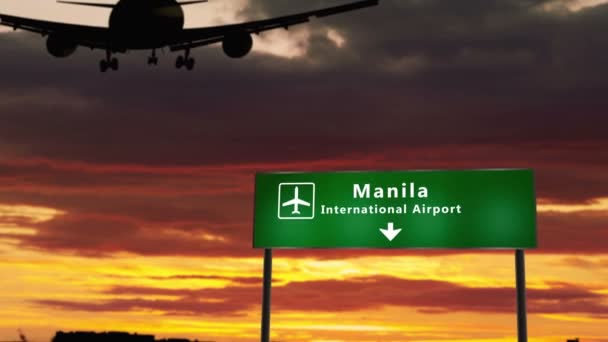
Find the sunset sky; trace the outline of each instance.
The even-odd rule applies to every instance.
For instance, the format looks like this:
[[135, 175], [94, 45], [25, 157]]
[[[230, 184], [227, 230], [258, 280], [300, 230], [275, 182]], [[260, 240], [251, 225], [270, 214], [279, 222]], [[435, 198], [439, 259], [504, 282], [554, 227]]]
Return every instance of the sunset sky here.
[[[608, 341], [608, 7], [603, 1], [533, 0], [382, 0], [380, 7], [321, 20], [297, 28], [262, 34], [245, 60], [231, 60], [216, 46], [194, 50], [195, 71], [174, 70], [174, 53], [159, 53], [159, 67], [146, 67], [147, 51], [120, 55], [121, 71], [101, 75], [96, 67], [104, 52], [82, 48], [68, 59], [56, 59], [47, 54], [43, 37], [0, 28], [0, 341], [17, 341], [20, 327], [32, 342], [48, 342], [57, 330], [123, 331], [224, 342], [259, 341], [263, 251], [252, 248], [254, 174], [261, 171], [458, 169], [528, 167], [535, 170], [538, 218], [538, 249], [526, 251], [530, 341]], [[392, 341], [516, 341], [514, 258], [512, 251], [390, 250], [276, 250], [272, 302], [272, 340], [285, 342]], [[338, 1], [214, 0], [186, 9], [188, 27], [264, 18], [334, 4]], [[61, 5], [49, 0], [0, 0], [0, 13], [99, 26], [106, 25], [109, 10]]]

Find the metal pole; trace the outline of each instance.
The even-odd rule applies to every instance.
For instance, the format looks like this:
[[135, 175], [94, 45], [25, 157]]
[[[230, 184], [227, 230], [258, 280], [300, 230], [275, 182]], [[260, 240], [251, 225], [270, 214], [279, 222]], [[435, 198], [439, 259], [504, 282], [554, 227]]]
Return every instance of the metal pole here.
[[524, 250], [520, 249], [515, 250], [516, 272], [516, 280], [517, 302], [517, 318], [518, 338], [518, 342], [527, 342], [527, 321], [526, 298], [525, 268], [525, 257]]
[[265, 249], [264, 252], [263, 289], [262, 317], [261, 328], [261, 342], [270, 342], [270, 313], [271, 295], [272, 273], [272, 249]]

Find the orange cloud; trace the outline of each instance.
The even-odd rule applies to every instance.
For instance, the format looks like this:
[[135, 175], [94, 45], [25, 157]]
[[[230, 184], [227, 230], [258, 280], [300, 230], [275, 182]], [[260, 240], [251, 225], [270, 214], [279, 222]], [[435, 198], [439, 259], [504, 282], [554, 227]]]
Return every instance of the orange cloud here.
[[[459, 311], [497, 313], [505, 313], [514, 312], [515, 302], [514, 289], [502, 287], [490, 288], [471, 288], [444, 281], [402, 279], [385, 276], [378, 276], [367, 278], [352, 278], [340, 281], [328, 280], [293, 282], [283, 286], [273, 286], [273, 308], [280, 311], [323, 312], [350, 312], [364, 310], [375, 310], [385, 306], [413, 307], [426, 314], [445, 314]], [[41, 300], [36, 303], [46, 306], [57, 307], [67, 310], [113, 312], [148, 310], [160, 311], [170, 315], [239, 315], [258, 307], [260, 302], [260, 290], [258, 286], [230, 286], [223, 288], [183, 289], [174, 289], [116, 286], [106, 292], [111, 295], [132, 296], [128, 299], [116, 299], [100, 302], [80, 302], [65, 300]], [[550, 283], [548, 288], [540, 289], [528, 289], [528, 305], [530, 313], [549, 314], [583, 314], [593, 317], [608, 318], [608, 306], [601, 302], [606, 300], [605, 296], [584, 287], [567, 283]], [[147, 295], [164, 296], [173, 296], [178, 298], [171, 300], [148, 300], [140, 298]]]

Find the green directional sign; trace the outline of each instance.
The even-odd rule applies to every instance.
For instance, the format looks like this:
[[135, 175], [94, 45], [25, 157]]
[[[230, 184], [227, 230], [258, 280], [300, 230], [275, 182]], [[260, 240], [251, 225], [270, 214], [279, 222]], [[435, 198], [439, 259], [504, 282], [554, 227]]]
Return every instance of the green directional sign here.
[[533, 248], [537, 246], [536, 229], [536, 206], [533, 171], [525, 169], [509, 170], [366, 172], [280, 173], [262, 173], [256, 175], [254, 226], [254, 248], [518, 248]]

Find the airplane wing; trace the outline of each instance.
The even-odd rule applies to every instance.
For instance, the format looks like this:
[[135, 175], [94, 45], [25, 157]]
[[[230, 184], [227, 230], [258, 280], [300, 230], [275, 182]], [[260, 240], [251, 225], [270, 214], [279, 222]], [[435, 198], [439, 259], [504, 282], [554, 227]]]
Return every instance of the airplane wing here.
[[310, 206], [310, 203], [303, 200], [298, 199], [294, 199], [292, 200], [291, 200], [282, 204], [282, 206], [291, 206], [296, 204], [308, 207]]
[[[228, 25], [210, 27], [186, 29], [167, 44], [171, 51], [187, 50], [224, 41], [236, 34], [243, 38], [242, 34], [246, 34], [246, 39], [251, 39], [249, 35], [279, 28], [287, 28], [291, 26], [308, 22], [314, 17], [319, 18], [325, 17], [378, 5], [379, 0], [354, 0], [346, 4], [285, 16], [268, 19]], [[126, 52], [126, 47], [119, 47], [112, 43], [110, 32], [109, 28], [62, 23], [0, 14], [0, 25], [11, 27], [16, 30], [20, 29], [40, 34], [44, 36], [52, 34], [68, 43], [93, 49], [102, 49], [114, 52]], [[180, 4], [185, 5], [202, 2], [206, 0], [190, 0]], [[242, 51], [245, 53], [239, 55], [240, 50], [237, 49], [237, 55], [242, 56], [250, 50]], [[98, 5], [106, 8], [111, 5]], [[77, 2], [73, 4], [82, 4]]]
[[298, 198], [298, 201], [297, 201], [299, 205], [308, 206], [306, 207], [310, 206], [310, 203], [303, 200], [299, 200]]
[[378, 5], [379, 0], [360, 0], [342, 5], [290, 15], [268, 19], [228, 25], [201, 28], [185, 29], [179, 41], [169, 47], [173, 51], [184, 50], [216, 43], [221, 42], [228, 35], [235, 32], [243, 32], [251, 34], [258, 34], [261, 32], [281, 28], [287, 28], [291, 26], [308, 22], [314, 17], [320, 18], [365, 8]]
[[289, 201], [288, 201], [282, 204], [283, 207], [288, 206], [292, 206], [296, 204], [297, 203], [296, 199], [294, 199]]
[[69, 38], [70, 40], [79, 45], [91, 48], [99, 48], [104, 49], [108, 48], [109, 36], [109, 31], [107, 28], [70, 24], [26, 18], [0, 14], [0, 25], [11, 27], [16, 30], [20, 29], [40, 34], [44, 36], [52, 33], [59, 34], [63, 37]]

